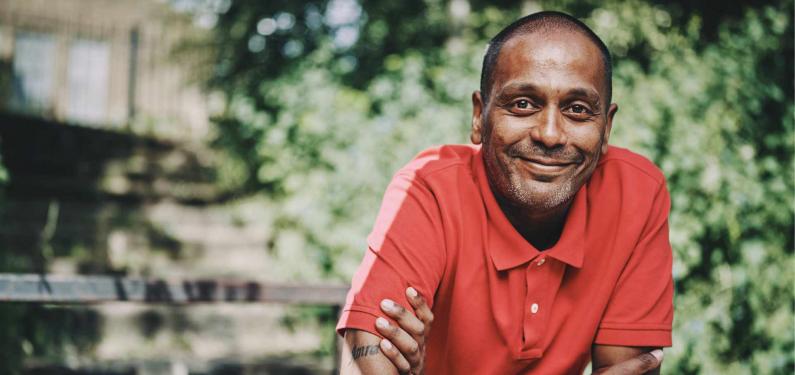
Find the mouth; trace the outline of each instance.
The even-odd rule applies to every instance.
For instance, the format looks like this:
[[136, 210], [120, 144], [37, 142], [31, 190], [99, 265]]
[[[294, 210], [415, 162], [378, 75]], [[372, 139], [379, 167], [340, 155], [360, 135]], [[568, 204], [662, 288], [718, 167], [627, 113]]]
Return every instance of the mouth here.
[[545, 175], [557, 175], [561, 174], [571, 167], [576, 165], [578, 163], [568, 160], [558, 160], [545, 158], [533, 157], [529, 158], [521, 157], [519, 158], [534, 174]]

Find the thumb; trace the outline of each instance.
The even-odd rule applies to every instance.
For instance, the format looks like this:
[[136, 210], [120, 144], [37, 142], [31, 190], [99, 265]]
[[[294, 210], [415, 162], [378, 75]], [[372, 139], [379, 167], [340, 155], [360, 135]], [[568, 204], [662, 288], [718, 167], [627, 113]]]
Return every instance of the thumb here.
[[633, 358], [610, 367], [604, 374], [607, 375], [636, 375], [643, 374], [659, 367], [663, 359], [663, 349], [656, 349], [650, 352], [643, 353]]

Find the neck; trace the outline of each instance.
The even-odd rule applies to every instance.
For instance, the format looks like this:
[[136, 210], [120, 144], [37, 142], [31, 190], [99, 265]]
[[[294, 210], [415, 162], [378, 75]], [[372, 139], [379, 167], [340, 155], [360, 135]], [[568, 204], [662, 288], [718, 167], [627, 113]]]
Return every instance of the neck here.
[[543, 209], [519, 207], [510, 204], [500, 197], [497, 197], [497, 201], [511, 224], [524, 238], [538, 250], [545, 250], [554, 246], [560, 238], [569, 209], [572, 205], [573, 199], [567, 201], [560, 205], [547, 209]]

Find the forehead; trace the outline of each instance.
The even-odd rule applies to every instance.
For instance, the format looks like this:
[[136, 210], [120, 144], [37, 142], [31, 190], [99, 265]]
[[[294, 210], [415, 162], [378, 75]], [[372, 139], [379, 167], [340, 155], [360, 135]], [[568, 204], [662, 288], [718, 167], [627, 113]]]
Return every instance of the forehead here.
[[505, 85], [522, 82], [531, 83], [536, 86], [557, 89], [576, 88], [591, 88], [598, 91], [603, 96], [605, 92], [604, 67], [599, 48], [588, 38], [576, 32], [568, 31], [538, 31], [527, 34], [518, 35], [509, 39], [500, 50], [495, 67], [493, 89], [498, 91]]

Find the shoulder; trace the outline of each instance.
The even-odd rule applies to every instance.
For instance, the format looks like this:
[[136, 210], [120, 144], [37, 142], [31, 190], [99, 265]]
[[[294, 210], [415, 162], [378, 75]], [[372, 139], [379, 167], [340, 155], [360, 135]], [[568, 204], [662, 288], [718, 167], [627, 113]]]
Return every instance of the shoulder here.
[[665, 178], [660, 168], [647, 158], [622, 147], [609, 146], [608, 151], [600, 160], [594, 175], [596, 176], [610, 179], [609, 184], [618, 183], [647, 184], [659, 187], [665, 184]]
[[471, 167], [480, 147], [474, 145], [452, 144], [436, 146], [426, 149], [417, 154], [412, 161], [407, 164], [395, 174], [399, 176], [418, 178], [426, 182], [443, 182], [451, 177], [460, 176], [462, 171], [467, 175], [471, 175]]

